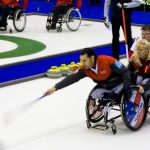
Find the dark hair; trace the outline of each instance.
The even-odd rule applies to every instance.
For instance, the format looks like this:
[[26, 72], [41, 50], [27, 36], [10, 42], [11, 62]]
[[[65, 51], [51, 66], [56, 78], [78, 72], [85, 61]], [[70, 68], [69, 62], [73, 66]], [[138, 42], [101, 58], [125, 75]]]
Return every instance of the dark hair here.
[[145, 25], [141, 27], [141, 30], [144, 31], [149, 31], [150, 33], [150, 25]]
[[95, 56], [96, 59], [97, 56], [92, 48], [86, 48], [82, 50], [80, 55], [87, 55], [88, 57]]

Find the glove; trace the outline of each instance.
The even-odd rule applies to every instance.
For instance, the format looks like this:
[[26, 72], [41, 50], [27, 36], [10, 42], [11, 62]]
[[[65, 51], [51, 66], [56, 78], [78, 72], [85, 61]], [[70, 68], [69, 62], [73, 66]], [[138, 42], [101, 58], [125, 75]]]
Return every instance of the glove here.
[[122, 8], [122, 4], [118, 2], [117, 6], [120, 10]]
[[124, 3], [123, 6], [125, 8], [129, 7], [128, 6], [127, 3]]
[[125, 8], [127, 8], [127, 3], [123, 3], [123, 6], [122, 5], [122, 4], [118, 2], [117, 6], [120, 10], [122, 7]]

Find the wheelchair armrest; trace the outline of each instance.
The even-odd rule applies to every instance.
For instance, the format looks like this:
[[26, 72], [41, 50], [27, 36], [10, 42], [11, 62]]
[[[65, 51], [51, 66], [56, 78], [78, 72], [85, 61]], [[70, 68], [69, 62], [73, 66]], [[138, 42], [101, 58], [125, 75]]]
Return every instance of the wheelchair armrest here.
[[131, 85], [130, 88], [132, 89], [139, 90], [139, 87], [136, 85]]

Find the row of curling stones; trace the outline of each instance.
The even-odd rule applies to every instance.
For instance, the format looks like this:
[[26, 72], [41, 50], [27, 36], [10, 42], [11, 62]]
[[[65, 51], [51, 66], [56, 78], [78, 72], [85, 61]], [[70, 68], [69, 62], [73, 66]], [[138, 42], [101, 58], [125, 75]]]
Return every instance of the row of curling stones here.
[[71, 64], [67, 65], [66, 64], [62, 64], [60, 67], [54, 66], [53, 66], [48, 70], [46, 74], [48, 76], [46, 77], [53, 78], [59, 78], [63, 76], [67, 76], [73, 74], [77, 72], [82, 64], [81, 62], [80, 62], [76, 64], [75, 62], [71, 62]]

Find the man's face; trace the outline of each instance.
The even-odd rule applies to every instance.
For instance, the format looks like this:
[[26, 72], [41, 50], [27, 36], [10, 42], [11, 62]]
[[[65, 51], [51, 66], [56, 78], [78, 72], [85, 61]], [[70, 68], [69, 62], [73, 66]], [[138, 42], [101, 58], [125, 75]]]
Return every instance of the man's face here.
[[149, 50], [137, 49], [137, 52], [140, 58], [143, 60], [147, 58], [149, 53]]
[[85, 68], [87, 69], [94, 66], [94, 56], [89, 57], [85, 54], [86, 55], [81, 55], [80, 57], [80, 61]]
[[142, 30], [142, 39], [144, 39], [148, 41], [149, 43], [150, 41], [150, 31], [146, 31]]

